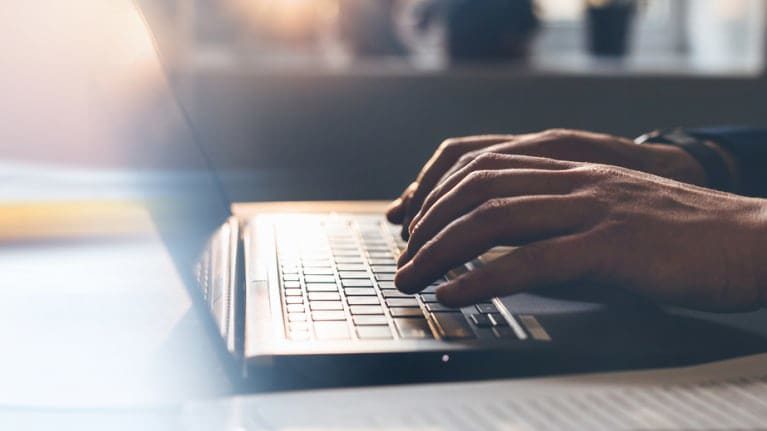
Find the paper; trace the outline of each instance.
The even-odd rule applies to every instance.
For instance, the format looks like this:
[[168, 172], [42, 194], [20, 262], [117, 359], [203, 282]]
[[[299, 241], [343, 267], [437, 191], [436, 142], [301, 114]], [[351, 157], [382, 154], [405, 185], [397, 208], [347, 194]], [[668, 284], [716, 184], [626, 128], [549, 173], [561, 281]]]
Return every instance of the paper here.
[[185, 409], [184, 422], [188, 429], [296, 430], [430, 430], [658, 430], [764, 429], [767, 425], [767, 353], [737, 359], [690, 367], [660, 370], [582, 375], [573, 377], [491, 381], [478, 383], [440, 384], [299, 392], [287, 394], [245, 396], [210, 402], [189, 404]]

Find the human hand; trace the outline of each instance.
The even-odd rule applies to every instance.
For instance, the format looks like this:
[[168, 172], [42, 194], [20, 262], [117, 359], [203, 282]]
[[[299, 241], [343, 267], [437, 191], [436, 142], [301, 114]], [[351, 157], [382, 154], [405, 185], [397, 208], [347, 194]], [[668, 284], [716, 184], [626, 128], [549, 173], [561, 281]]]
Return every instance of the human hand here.
[[662, 302], [714, 310], [740, 310], [759, 306], [765, 299], [767, 248], [767, 201], [718, 192], [644, 173], [607, 165], [562, 161], [543, 158], [486, 153], [452, 174], [432, 190], [419, 213], [414, 216], [411, 238], [400, 259], [395, 281], [401, 291], [413, 293], [453, 268], [474, 258], [496, 246], [515, 246], [509, 253], [443, 284], [437, 291], [438, 300], [450, 306], [463, 306], [495, 297], [551, 285], [593, 284], [623, 288]]
[[387, 216], [390, 222], [403, 225], [402, 236], [407, 239], [412, 219], [420, 209], [424, 199], [442, 179], [465, 166], [481, 154], [492, 153], [533, 156], [564, 160], [600, 163], [633, 169], [697, 185], [705, 185], [705, 172], [698, 162], [682, 149], [674, 146], [659, 144], [636, 145], [631, 139], [582, 131], [554, 129], [539, 133], [520, 135], [488, 135], [449, 139], [442, 143], [411, 185], [388, 207]]

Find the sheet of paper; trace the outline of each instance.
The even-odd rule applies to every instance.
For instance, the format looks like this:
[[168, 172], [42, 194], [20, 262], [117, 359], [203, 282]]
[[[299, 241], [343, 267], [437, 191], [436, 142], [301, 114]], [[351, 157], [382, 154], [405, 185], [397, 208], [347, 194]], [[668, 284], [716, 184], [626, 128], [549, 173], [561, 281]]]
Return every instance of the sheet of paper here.
[[531, 379], [495, 381], [476, 383], [440, 384], [298, 392], [285, 394], [245, 396], [187, 405], [184, 410], [184, 426], [189, 429], [292, 430], [430, 430], [620, 430], [663, 429], [670, 430], [753, 429], [767, 427], [767, 353], [698, 366], [672, 369]]

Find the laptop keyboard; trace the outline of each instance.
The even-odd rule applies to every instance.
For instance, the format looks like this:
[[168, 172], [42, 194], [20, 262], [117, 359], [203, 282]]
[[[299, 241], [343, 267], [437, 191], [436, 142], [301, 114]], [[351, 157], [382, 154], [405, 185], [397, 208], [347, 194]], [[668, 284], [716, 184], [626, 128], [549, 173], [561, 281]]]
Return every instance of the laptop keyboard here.
[[494, 304], [489, 302], [459, 309], [448, 308], [437, 302], [435, 292], [442, 279], [428, 286], [420, 294], [408, 295], [397, 290], [393, 281], [396, 270], [396, 258], [405, 245], [399, 237], [397, 228], [385, 222], [382, 218], [365, 216], [295, 216], [275, 224], [275, 235], [286, 335], [291, 340], [351, 340], [430, 339], [465, 340], [483, 338], [516, 338], [516, 334]]

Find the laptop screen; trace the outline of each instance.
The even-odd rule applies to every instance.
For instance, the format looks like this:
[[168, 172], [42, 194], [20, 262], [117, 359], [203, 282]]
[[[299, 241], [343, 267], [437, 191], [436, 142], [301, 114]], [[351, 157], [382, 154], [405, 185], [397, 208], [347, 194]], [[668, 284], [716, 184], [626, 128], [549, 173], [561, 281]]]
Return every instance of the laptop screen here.
[[114, 9], [114, 22], [99, 35], [108, 39], [109, 51], [103, 53], [102, 62], [104, 73], [99, 80], [116, 96], [109, 103], [115, 107], [114, 117], [119, 128], [116, 132], [125, 142], [123, 148], [126, 164], [131, 168], [133, 184], [144, 201], [161, 238], [171, 254], [180, 276], [195, 297], [199, 297], [195, 266], [212, 235], [229, 217], [231, 206], [185, 112], [176, 99], [152, 35], [137, 5], [129, 0], [110, 1], [108, 7]]

